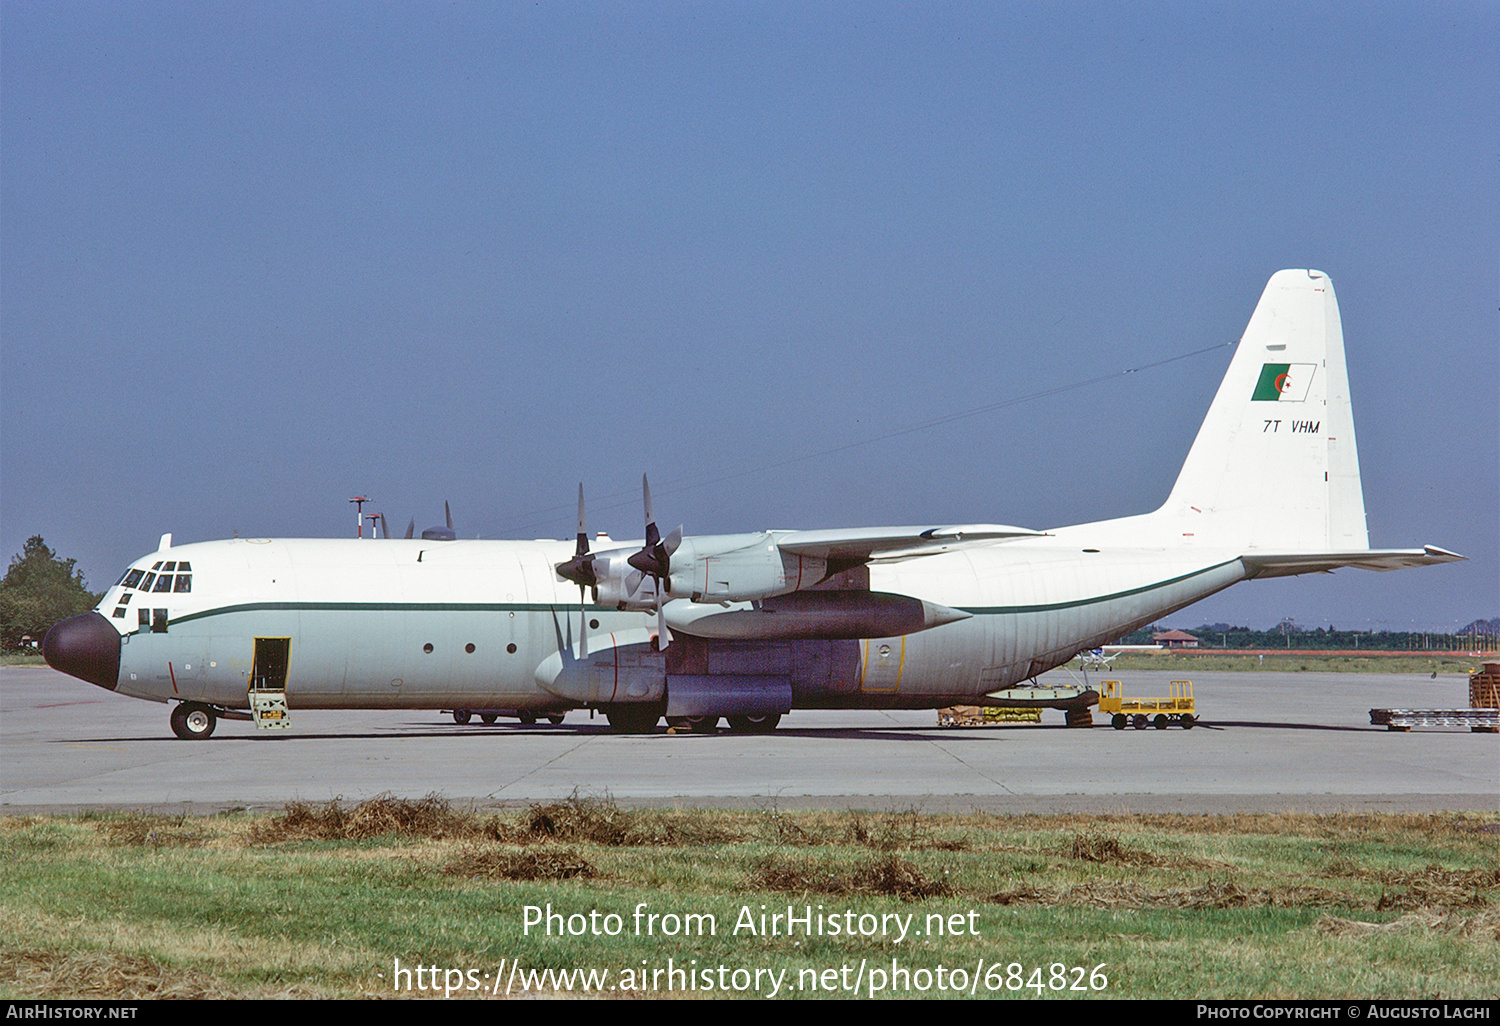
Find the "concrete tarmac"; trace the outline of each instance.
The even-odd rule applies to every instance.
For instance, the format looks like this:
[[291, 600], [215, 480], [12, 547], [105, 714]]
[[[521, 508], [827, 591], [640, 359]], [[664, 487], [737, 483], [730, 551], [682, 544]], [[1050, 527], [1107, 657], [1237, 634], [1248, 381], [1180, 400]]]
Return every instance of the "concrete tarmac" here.
[[[386, 791], [411, 798], [437, 792], [456, 802], [505, 806], [581, 793], [613, 795], [621, 804], [750, 807], [920, 808], [929, 811], [1148, 813], [1500, 811], [1500, 736], [1456, 730], [1390, 731], [1369, 725], [1370, 708], [1461, 708], [1467, 704], [1467, 679], [1454, 675], [1221, 672], [1193, 675], [1201, 724], [1192, 730], [1111, 730], [1099, 714], [1094, 729], [1065, 728], [1061, 712], [1044, 710], [1042, 724], [940, 729], [932, 711], [793, 711], [774, 735], [613, 736], [603, 720], [575, 710], [562, 725], [459, 724], [435, 711], [292, 711], [289, 731], [257, 732], [251, 723], [221, 720], [209, 741], [181, 742], [170, 733], [167, 706], [122, 697], [43, 667], [0, 667], [0, 814], [123, 808], [196, 811], [280, 807], [289, 800], [354, 802]], [[1166, 695], [1169, 672], [1120, 672], [1127, 695]], [[1043, 684], [1076, 680], [1068, 671], [1053, 671]]]

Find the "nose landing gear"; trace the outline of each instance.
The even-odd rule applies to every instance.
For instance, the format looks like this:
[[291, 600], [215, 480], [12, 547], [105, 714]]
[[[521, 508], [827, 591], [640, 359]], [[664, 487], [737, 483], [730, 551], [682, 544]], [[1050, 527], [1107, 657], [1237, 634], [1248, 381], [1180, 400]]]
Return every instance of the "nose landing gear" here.
[[170, 721], [173, 732], [181, 740], [198, 740], [207, 739], [215, 729], [217, 718], [213, 710], [208, 706], [194, 702], [184, 702], [177, 705], [171, 713]]

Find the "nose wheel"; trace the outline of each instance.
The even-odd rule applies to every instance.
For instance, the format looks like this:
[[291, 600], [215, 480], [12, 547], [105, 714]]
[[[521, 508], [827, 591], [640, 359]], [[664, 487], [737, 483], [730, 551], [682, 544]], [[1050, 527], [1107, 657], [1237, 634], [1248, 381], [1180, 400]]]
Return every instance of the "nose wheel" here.
[[207, 739], [215, 729], [217, 717], [210, 707], [194, 702], [184, 702], [176, 706], [170, 716], [171, 729], [180, 740], [198, 740]]

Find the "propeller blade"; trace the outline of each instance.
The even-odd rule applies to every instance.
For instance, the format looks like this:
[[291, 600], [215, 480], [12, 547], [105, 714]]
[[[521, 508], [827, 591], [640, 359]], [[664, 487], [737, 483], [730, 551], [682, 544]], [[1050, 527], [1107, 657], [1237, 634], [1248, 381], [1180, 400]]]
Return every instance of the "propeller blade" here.
[[390, 537], [385, 515], [381, 513], [378, 518], [379, 522], [380, 536], [382, 538], [388, 538]]
[[672, 637], [666, 625], [664, 613], [665, 602], [659, 595], [657, 605], [658, 632], [657, 647], [658, 651], [664, 651], [671, 642]]
[[583, 487], [580, 482], [579, 493], [578, 532], [575, 554], [570, 560], [556, 565], [557, 573], [567, 580], [579, 584], [581, 588], [588, 586], [597, 586], [597, 572], [590, 554], [585, 522]]
[[413, 539], [415, 523], [414, 517], [410, 520], [403, 537], [406, 539]]
[[445, 499], [445, 516], [447, 528], [451, 531], [454, 529], [454, 524], [448, 502]]
[[628, 558], [627, 562], [636, 569], [660, 579], [666, 578], [670, 571], [670, 553], [663, 543], [653, 515], [648, 478], [643, 473], [643, 497], [646, 519], [646, 538], [642, 549]]
[[587, 631], [587, 613], [585, 601], [585, 586], [580, 583], [580, 620], [579, 653], [580, 658], [587, 658], [588, 654]]

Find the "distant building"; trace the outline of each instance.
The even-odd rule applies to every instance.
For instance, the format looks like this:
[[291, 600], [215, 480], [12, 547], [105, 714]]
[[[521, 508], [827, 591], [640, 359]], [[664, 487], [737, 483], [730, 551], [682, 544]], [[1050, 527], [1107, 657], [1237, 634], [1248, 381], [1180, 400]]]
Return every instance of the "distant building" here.
[[1184, 648], [1197, 648], [1200, 640], [1188, 633], [1178, 630], [1169, 630], [1171, 631], [1158, 632], [1152, 635], [1152, 642], [1163, 648], [1171, 649]]

